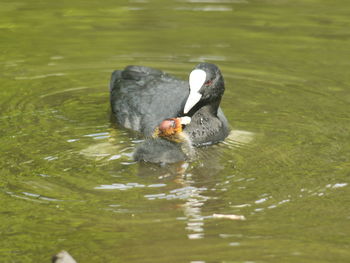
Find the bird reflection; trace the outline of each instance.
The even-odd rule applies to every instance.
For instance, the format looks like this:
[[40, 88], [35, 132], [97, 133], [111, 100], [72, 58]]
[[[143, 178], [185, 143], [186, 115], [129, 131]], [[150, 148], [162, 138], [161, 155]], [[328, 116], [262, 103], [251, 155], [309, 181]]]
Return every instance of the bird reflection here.
[[[212, 188], [215, 180], [210, 179], [218, 175], [220, 171], [224, 168], [220, 163], [220, 159], [222, 154], [220, 146], [209, 146], [211, 147], [200, 148], [198, 151], [199, 156], [198, 161], [193, 163], [183, 162], [162, 167], [143, 163], [139, 165], [139, 176], [146, 176], [151, 174], [161, 179], [172, 180], [181, 187], [171, 190], [167, 194], [157, 195], [147, 195], [147, 199], [165, 199], [172, 200], [177, 199], [185, 201], [179, 205], [183, 211], [184, 216], [177, 219], [186, 221], [185, 231], [186, 230], [188, 239], [200, 239], [204, 237], [204, 229], [205, 219], [207, 216], [203, 215], [202, 211], [207, 201], [213, 197], [206, 196], [205, 193]], [[202, 180], [206, 182], [206, 186], [198, 186]]]

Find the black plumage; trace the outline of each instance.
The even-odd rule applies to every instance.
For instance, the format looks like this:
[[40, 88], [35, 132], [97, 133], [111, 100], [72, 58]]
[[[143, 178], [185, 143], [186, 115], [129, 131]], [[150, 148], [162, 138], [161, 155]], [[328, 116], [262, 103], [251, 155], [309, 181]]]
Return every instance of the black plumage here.
[[205, 82], [199, 91], [201, 98], [195, 106], [186, 114], [184, 114], [184, 107], [191, 91], [188, 82], [179, 79], [156, 69], [142, 66], [129, 66], [122, 70], [113, 71], [110, 84], [110, 97], [112, 110], [116, 117], [118, 123], [127, 128], [143, 133], [146, 137], [150, 137], [155, 129], [164, 119], [186, 115], [192, 118], [191, 123], [185, 127], [184, 131], [190, 138], [192, 145], [197, 146], [201, 146], [220, 142], [226, 138], [230, 130], [227, 120], [219, 106], [224, 90], [224, 80], [220, 71], [216, 65], [208, 63], [200, 63], [193, 69], [200, 69], [206, 72], [206, 78]]

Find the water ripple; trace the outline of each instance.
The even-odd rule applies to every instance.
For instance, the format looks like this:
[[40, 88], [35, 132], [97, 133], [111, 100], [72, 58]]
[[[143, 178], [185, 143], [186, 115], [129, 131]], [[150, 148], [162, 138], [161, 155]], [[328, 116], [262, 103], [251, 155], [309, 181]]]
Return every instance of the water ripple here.
[[230, 7], [226, 6], [204, 6], [202, 7], [179, 7], [174, 9], [177, 10], [192, 11], [209, 12], [225, 12], [232, 11], [234, 10]]
[[101, 185], [94, 188], [94, 189], [103, 190], [125, 190], [135, 188], [143, 188], [147, 187], [152, 188], [157, 188], [164, 187], [167, 185], [165, 184], [153, 184], [147, 185], [136, 183], [128, 183], [124, 184], [120, 183], [114, 183], [110, 185]]
[[64, 76], [67, 74], [65, 73], [49, 73], [51, 74], [38, 75], [34, 76], [20, 77], [15, 77], [16, 80], [28, 80], [39, 79], [55, 76]]
[[19, 199], [23, 199], [29, 201], [41, 203], [46, 203], [46, 201], [51, 202], [61, 202], [62, 200], [51, 198], [37, 194], [28, 192], [15, 193], [11, 192], [6, 192], [7, 194], [11, 196]]

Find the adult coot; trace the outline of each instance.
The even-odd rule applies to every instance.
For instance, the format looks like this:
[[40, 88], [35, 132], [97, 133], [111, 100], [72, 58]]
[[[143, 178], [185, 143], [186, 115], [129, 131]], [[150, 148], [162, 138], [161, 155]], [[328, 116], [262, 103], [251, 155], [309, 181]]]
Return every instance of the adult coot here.
[[195, 152], [192, 146], [189, 136], [183, 132], [183, 127], [190, 123], [191, 118], [187, 117], [182, 117], [178, 118], [173, 118], [167, 119], [162, 121], [158, 127], [154, 129], [153, 137], [147, 139], [136, 148], [133, 154], [134, 160], [139, 161], [143, 161], [148, 162], [165, 164], [166, 163], [173, 163], [181, 161], [189, 160], [194, 157]]
[[112, 110], [116, 117], [118, 123], [127, 128], [142, 132], [145, 136], [150, 137], [154, 129], [165, 119], [181, 116], [190, 116], [192, 119], [191, 123], [185, 127], [185, 131], [188, 135], [193, 145], [198, 146], [212, 144], [224, 140], [229, 133], [229, 126], [227, 120], [224, 115], [219, 106], [224, 90], [224, 79], [219, 69], [216, 65], [208, 63], [200, 63], [191, 72], [189, 78], [189, 83], [174, 77], [159, 70], [142, 66], [129, 66], [122, 70], [113, 71], [110, 84], [110, 97]]

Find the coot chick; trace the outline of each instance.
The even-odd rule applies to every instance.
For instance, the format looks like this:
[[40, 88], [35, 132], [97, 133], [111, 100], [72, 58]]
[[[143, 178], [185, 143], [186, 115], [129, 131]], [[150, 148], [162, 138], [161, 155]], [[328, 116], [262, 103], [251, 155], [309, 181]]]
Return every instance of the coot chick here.
[[190, 117], [183, 117], [181, 118], [172, 118], [164, 120], [154, 131], [153, 137], [145, 140], [144, 142], [137, 147], [133, 155], [134, 160], [147, 162], [164, 164], [169, 163], [174, 163], [182, 161], [189, 160], [194, 156], [194, 150], [191, 142], [187, 134], [183, 132], [183, 126], [188, 124], [190, 121]]
[[192, 119], [191, 123], [185, 127], [186, 134], [188, 134], [193, 145], [198, 146], [206, 145], [216, 143], [225, 139], [229, 133], [229, 128], [228, 121], [219, 107], [220, 102], [224, 91], [224, 81], [221, 73], [219, 69], [216, 65], [208, 63], [199, 63], [190, 74], [189, 79], [189, 83], [178, 79], [161, 71], [152, 68], [140, 66], [129, 66], [122, 70], [113, 71], [110, 84], [110, 97], [112, 110], [116, 118], [118, 123], [125, 127], [141, 132], [147, 137], [151, 136], [155, 128], [165, 119], [183, 116], [190, 116]]

